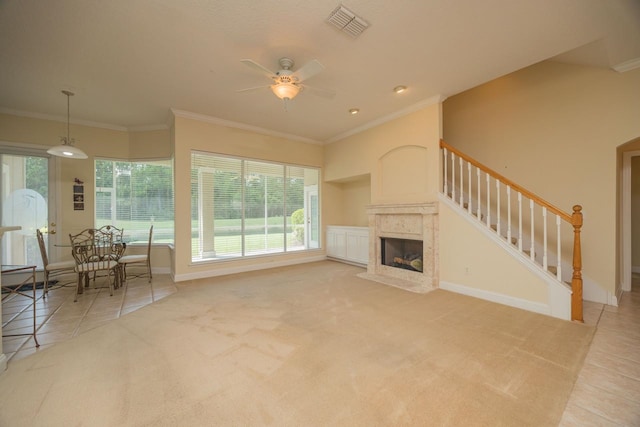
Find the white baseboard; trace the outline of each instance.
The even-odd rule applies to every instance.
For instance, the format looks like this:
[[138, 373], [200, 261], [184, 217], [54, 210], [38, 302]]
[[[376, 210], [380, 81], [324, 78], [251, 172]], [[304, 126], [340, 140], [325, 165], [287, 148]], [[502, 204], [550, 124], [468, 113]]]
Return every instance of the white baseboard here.
[[545, 315], [552, 315], [550, 307], [546, 304], [534, 302], [489, 291], [443, 281], [440, 281], [439, 286], [442, 289], [461, 294], [513, 307]]
[[323, 261], [327, 259], [325, 255], [317, 255], [319, 256], [308, 257], [297, 259], [292, 259], [274, 262], [260, 263], [255, 264], [229, 267], [221, 267], [218, 265], [212, 265], [212, 269], [198, 272], [182, 274], [172, 274], [173, 282], [178, 282], [226, 275], [252, 271], [263, 270], [272, 268], [303, 264], [312, 262]]
[[609, 305], [617, 307], [618, 307], [619, 302], [621, 299], [623, 292], [624, 292], [621, 286], [616, 290], [615, 294], [608, 292], [609, 296], [608, 306]]

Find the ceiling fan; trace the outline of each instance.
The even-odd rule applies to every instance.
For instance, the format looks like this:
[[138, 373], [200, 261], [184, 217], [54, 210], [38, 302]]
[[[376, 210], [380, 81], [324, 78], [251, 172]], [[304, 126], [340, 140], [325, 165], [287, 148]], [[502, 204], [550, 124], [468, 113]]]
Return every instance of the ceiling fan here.
[[261, 73], [273, 80], [274, 84], [248, 88], [239, 90], [237, 92], [243, 92], [270, 88], [277, 97], [286, 101], [293, 99], [302, 90], [307, 90], [315, 94], [328, 98], [334, 98], [335, 92], [330, 90], [313, 87], [302, 83], [304, 81], [323, 71], [325, 67], [318, 61], [314, 59], [310, 61], [295, 71], [291, 69], [294, 65], [294, 61], [288, 58], [284, 57], [279, 60], [281, 70], [274, 72], [250, 59], [244, 59], [240, 61], [252, 69]]

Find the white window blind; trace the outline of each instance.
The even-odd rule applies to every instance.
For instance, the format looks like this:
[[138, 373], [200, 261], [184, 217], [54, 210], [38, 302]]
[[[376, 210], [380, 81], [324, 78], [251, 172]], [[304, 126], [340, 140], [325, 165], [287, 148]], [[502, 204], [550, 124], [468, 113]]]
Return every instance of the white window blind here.
[[124, 229], [125, 238], [131, 243], [146, 243], [148, 239], [149, 228], [154, 224], [154, 242], [172, 243], [174, 238], [174, 225], [173, 164], [171, 160], [129, 162], [97, 159], [95, 163], [95, 226], [111, 225]]
[[[317, 185], [319, 173], [317, 169], [223, 156], [198, 152], [192, 152], [192, 201], [192, 261], [235, 258], [305, 249], [304, 234], [304, 200], [306, 176], [309, 185]], [[298, 220], [292, 220], [295, 210], [301, 210], [296, 216]]]

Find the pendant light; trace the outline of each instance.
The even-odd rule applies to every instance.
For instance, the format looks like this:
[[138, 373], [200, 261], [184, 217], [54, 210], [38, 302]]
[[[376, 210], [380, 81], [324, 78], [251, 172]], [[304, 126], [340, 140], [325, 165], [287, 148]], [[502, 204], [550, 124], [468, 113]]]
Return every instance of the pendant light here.
[[61, 144], [51, 148], [46, 152], [52, 155], [60, 157], [76, 159], [86, 159], [89, 157], [81, 150], [73, 145], [75, 141], [74, 139], [70, 138], [70, 112], [69, 105], [70, 96], [75, 95], [72, 92], [64, 90], [61, 92], [67, 96], [67, 136], [60, 137]]

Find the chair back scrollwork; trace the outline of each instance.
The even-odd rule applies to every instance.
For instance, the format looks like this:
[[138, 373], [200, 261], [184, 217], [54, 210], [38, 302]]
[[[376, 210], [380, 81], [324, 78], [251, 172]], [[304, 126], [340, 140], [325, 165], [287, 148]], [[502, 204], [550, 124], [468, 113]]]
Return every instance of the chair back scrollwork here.
[[107, 271], [109, 284], [110, 294], [113, 295], [114, 283], [117, 288], [120, 283], [119, 276], [117, 248], [124, 245], [121, 243], [114, 244], [114, 234], [111, 230], [91, 229], [87, 229], [76, 235], [70, 235], [73, 257], [76, 263], [76, 270], [78, 273], [78, 290], [76, 293], [76, 300], [84, 278], [85, 288], [89, 284], [89, 274], [93, 274], [95, 282], [96, 273], [100, 271]]

